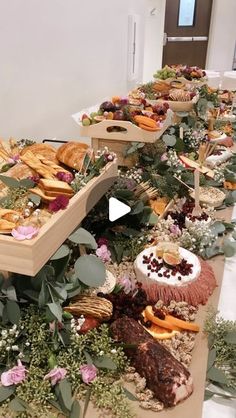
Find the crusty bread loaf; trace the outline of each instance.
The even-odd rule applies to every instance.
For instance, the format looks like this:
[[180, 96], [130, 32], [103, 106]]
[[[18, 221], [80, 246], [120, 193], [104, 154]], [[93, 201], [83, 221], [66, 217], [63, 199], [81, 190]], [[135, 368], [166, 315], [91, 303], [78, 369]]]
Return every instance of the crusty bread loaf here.
[[73, 189], [66, 182], [58, 180], [42, 179], [40, 179], [38, 186], [45, 191], [59, 192], [73, 195]]
[[20, 155], [24, 155], [26, 152], [31, 151], [33, 155], [37, 156], [38, 155], [45, 157], [49, 160], [53, 161], [54, 163], [58, 164], [58, 161], [56, 157], [56, 149], [54, 148], [50, 145], [42, 143], [35, 143], [37, 144], [30, 145], [26, 147], [22, 150]]
[[58, 148], [56, 156], [60, 162], [70, 167], [79, 171], [83, 170], [84, 166], [84, 160], [87, 154], [90, 158], [92, 161], [94, 158], [91, 148], [86, 144], [72, 141], [65, 144], [64, 144]]

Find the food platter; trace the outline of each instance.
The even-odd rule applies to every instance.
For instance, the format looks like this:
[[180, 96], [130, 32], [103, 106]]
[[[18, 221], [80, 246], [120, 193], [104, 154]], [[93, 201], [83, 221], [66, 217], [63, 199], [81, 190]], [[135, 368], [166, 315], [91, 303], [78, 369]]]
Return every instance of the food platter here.
[[[149, 132], [142, 129], [132, 123], [127, 121], [113, 120], [104, 120], [96, 124], [88, 126], [83, 126], [81, 123], [81, 114], [82, 112], [72, 115], [73, 118], [80, 128], [80, 135], [84, 137], [98, 138], [114, 141], [120, 141], [129, 142], [133, 141], [149, 143], [153, 143], [159, 138], [160, 138], [165, 131], [170, 125], [172, 120], [173, 115], [172, 111], [168, 110], [166, 118], [163, 122], [161, 127], [158, 131], [154, 132]], [[114, 127], [123, 128], [123, 131], [115, 132], [109, 132], [107, 128], [112, 128]]]
[[190, 101], [185, 101], [187, 102], [182, 101], [164, 100], [158, 99], [160, 100], [148, 100], [149, 103], [153, 105], [157, 104], [161, 104], [164, 102], [166, 102], [169, 106], [170, 109], [174, 112], [187, 112], [193, 109], [194, 106], [197, 102], [199, 98], [199, 95], [197, 95]]
[[80, 223], [92, 208], [114, 182], [117, 175], [117, 162], [113, 161], [106, 165], [99, 176], [89, 181], [87, 185], [74, 196], [70, 200], [68, 207], [53, 215], [47, 223], [41, 227], [39, 234], [34, 238], [29, 241], [18, 242], [12, 236], [0, 235], [0, 270], [15, 272], [27, 275], [34, 276], [47, 261]]

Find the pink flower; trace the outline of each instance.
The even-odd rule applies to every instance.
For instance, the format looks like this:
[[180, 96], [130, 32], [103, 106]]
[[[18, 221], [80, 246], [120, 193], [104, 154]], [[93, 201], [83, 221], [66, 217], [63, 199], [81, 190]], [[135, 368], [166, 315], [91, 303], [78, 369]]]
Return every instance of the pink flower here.
[[80, 371], [82, 375], [82, 379], [84, 383], [88, 384], [94, 380], [96, 378], [97, 374], [97, 369], [94, 365], [90, 365], [86, 364], [88, 365], [83, 365], [80, 367]]
[[96, 255], [100, 258], [101, 258], [103, 262], [109, 262], [111, 259], [111, 253], [108, 249], [107, 245], [104, 244], [100, 246], [96, 251]]
[[180, 229], [177, 225], [173, 224], [174, 225], [171, 225], [169, 229], [172, 234], [177, 235], [177, 236], [181, 234], [181, 230]]
[[18, 226], [18, 227], [13, 229], [11, 232], [12, 236], [16, 239], [19, 240], [23, 240], [27, 239], [27, 240], [31, 239], [37, 235], [40, 229], [33, 226]]
[[44, 376], [44, 380], [46, 380], [50, 379], [51, 381], [52, 386], [54, 386], [59, 382], [64, 379], [67, 373], [67, 370], [64, 368], [58, 367], [54, 367], [48, 374]]
[[24, 367], [19, 359], [17, 365], [7, 371], [2, 373], [1, 378], [1, 382], [3, 386], [10, 386], [16, 384], [18, 384], [25, 380], [27, 371], [25, 367], [25, 365]]
[[98, 240], [98, 245], [99, 247], [103, 245], [106, 245], [107, 247], [108, 243], [108, 239], [104, 237], [100, 237]]
[[168, 159], [167, 155], [165, 152], [163, 155], [162, 153], [161, 160], [162, 161], [167, 161]]
[[131, 292], [133, 289], [134, 291], [134, 282], [133, 284], [131, 280], [130, 280], [128, 276], [124, 276], [123, 278], [119, 278], [118, 280], [118, 284], [122, 286], [125, 293], [127, 294]]
[[57, 172], [56, 177], [60, 180], [65, 182], [69, 184], [73, 181], [74, 177], [73, 177], [72, 173], [68, 172]]
[[49, 203], [48, 207], [49, 211], [53, 212], [57, 212], [61, 209], [65, 209], [68, 206], [69, 202], [69, 198], [67, 196], [63, 195], [58, 195], [53, 201]]

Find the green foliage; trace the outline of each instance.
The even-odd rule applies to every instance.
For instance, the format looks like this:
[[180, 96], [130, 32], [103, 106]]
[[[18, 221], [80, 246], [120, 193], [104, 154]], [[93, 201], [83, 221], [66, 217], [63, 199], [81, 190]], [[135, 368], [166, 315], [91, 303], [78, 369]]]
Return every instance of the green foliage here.
[[209, 347], [207, 374], [207, 381], [214, 384], [218, 391], [207, 388], [206, 394], [206, 399], [208, 399], [216, 393], [220, 396], [226, 396], [230, 397], [231, 395], [225, 395], [225, 391], [235, 396], [236, 392], [236, 376], [234, 372], [236, 368], [236, 322], [224, 320], [223, 318], [217, 316], [215, 312], [210, 312], [204, 326], [204, 330], [208, 337]]

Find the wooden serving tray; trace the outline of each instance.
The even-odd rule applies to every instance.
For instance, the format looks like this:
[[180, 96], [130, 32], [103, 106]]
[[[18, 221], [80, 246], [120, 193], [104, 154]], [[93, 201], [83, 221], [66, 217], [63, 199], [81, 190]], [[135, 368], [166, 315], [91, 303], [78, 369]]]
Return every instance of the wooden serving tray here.
[[181, 111], [185, 112], [191, 111], [194, 105], [195, 104], [196, 104], [199, 98], [199, 96], [197, 95], [190, 101], [185, 101], [185, 102], [169, 100], [164, 100], [160, 99], [154, 100], [147, 100], [148, 102], [149, 103], [153, 105], [158, 104], [168, 103], [170, 109], [174, 112], [181, 112]]
[[90, 180], [86, 186], [70, 199], [69, 205], [65, 210], [61, 210], [53, 215], [47, 223], [41, 227], [38, 235], [31, 240], [19, 241], [10, 236], [0, 235], [0, 270], [3, 270], [33, 276], [40, 270], [47, 261], [80, 223], [89, 212], [114, 182], [117, 176], [117, 159], [106, 165], [102, 170], [100, 175]]
[[[153, 143], [162, 136], [166, 129], [170, 126], [172, 122], [173, 113], [170, 109], [167, 112], [166, 118], [161, 129], [155, 132], [151, 132], [144, 130], [140, 128], [134, 124], [128, 121], [108, 120], [104, 120], [93, 125], [87, 126], [83, 126], [80, 119], [81, 113], [80, 111], [78, 114], [73, 115], [73, 118], [80, 127], [80, 135], [84, 137], [98, 138], [118, 141], [117, 140], [129, 142], [136, 141], [138, 142]], [[125, 129], [124, 131], [116, 132], [110, 132], [106, 130], [111, 127], [120, 127]]]

